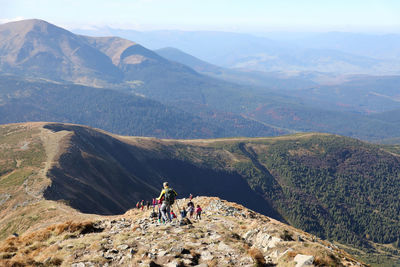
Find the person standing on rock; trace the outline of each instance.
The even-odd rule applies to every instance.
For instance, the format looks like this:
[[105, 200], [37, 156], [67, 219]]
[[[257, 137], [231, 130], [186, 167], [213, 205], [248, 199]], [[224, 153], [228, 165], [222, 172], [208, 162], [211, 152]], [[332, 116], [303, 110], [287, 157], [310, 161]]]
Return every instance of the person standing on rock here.
[[202, 210], [200, 206], [201, 205], [197, 205], [196, 212], [196, 218], [197, 220], [201, 220], [201, 214]]
[[194, 203], [191, 201], [189, 201], [187, 205], [188, 207], [188, 208], [187, 212], [189, 213], [189, 217], [192, 218], [194, 213], [195, 209]]
[[172, 222], [171, 213], [171, 206], [174, 204], [177, 193], [171, 188], [169, 188], [169, 186], [168, 182], [164, 182], [163, 185], [163, 189], [160, 194], [160, 196], [156, 199], [160, 200], [164, 200], [162, 201], [161, 210], [161, 214], [164, 220], [167, 221]]

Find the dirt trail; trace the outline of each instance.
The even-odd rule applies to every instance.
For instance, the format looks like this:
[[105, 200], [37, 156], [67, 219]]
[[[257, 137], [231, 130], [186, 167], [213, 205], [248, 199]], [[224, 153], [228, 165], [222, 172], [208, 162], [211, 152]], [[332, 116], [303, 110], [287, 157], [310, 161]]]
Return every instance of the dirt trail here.
[[43, 143], [43, 145], [45, 149], [47, 158], [45, 163], [45, 167], [41, 170], [40, 175], [47, 180], [48, 180], [46, 175], [47, 175], [48, 170], [55, 164], [58, 156], [61, 150], [61, 147], [63, 143], [61, 140], [65, 137], [72, 134], [71, 132], [67, 131], [51, 132], [53, 131], [43, 128], [39, 129], [41, 130], [40, 136]]

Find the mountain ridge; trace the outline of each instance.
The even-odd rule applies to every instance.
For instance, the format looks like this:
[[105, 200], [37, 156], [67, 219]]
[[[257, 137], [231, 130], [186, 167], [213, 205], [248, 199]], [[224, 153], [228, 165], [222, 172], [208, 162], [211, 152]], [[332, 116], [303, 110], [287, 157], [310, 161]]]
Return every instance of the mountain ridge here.
[[[400, 157], [397, 148], [383, 147], [348, 138], [328, 134], [304, 133], [289, 136], [256, 138], [230, 138], [210, 140], [178, 140], [120, 136], [78, 125], [54, 123], [25, 123], [0, 126], [0, 152], [0, 214], [5, 214], [0, 221], [0, 239], [16, 231], [23, 232], [52, 216], [52, 223], [62, 222], [66, 217], [54, 217], [56, 213], [75, 214], [79, 217], [97, 218], [92, 212], [103, 214], [121, 214], [133, 207], [137, 201], [157, 196], [163, 182], [167, 179], [180, 196], [192, 194], [217, 196], [246, 206], [251, 209], [287, 222], [294, 226], [323, 238], [346, 244], [352, 253], [364, 258], [371, 263], [382, 261], [397, 263], [397, 226], [400, 222], [397, 213], [398, 204], [396, 200], [400, 183], [396, 174], [400, 172]], [[63, 212], [72, 208], [79, 209], [72, 212]]]
[[[100, 266], [106, 264], [110, 266], [197, 266], [234, 265], [254, 266], [252, 265], [279, 266], [290, 264], [306, 264], [344, 266], [367, 266], [333, 244], [250, 210], [238, 204], [225, 201], [215, 197], [196, 197], [192, 200], [203, 207], [202, 220], [187, 218], [180, 223], [175, 218], [172, 223], [161, 224], [150, 218], [151, 210], [146, 209], [142, 211], [135, 209], [130, 210], [121, 216], [92, 218], [92, 219], [68, 221], [43, 227], [17, 237], [13, 236], [0, 243], [0, 253], [6, 266], [17, 265], [35, 265], [70, 266], [89, 265]], [[186, 206], [186, 199], [177, 199], [176, 205]], [[36, 243], [34, 247], [29, 247], [32, 242]]]

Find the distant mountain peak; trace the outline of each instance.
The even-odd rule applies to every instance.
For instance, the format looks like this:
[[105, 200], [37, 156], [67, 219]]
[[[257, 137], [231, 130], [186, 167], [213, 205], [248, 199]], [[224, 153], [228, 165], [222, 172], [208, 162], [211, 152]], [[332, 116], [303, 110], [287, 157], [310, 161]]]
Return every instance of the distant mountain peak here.
[[51, 33], [53, 34], [55, 32], [49, 32], [49, 30], [55, 31], [61, 31], [65, 33], [73, 34], [62, 28], [43, 20], [39, 19], [26, 19], [28, 20], [23, 20], [11, 22], [3, 24], [0, 24], [0, 33], [5, 30], [12, 30], [15, 34], [26, 33], [33, 31], [34, 32], [47, 33]]

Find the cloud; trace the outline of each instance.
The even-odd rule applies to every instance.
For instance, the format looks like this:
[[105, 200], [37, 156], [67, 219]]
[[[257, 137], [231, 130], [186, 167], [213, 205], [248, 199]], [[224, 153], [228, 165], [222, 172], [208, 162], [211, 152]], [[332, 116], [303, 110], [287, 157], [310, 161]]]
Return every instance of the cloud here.
[[0, 18], [0, 24], [11, 22], [16, 21], [24, 20], [25, 18], [20, 16], [19, 17], [11, 18]]

